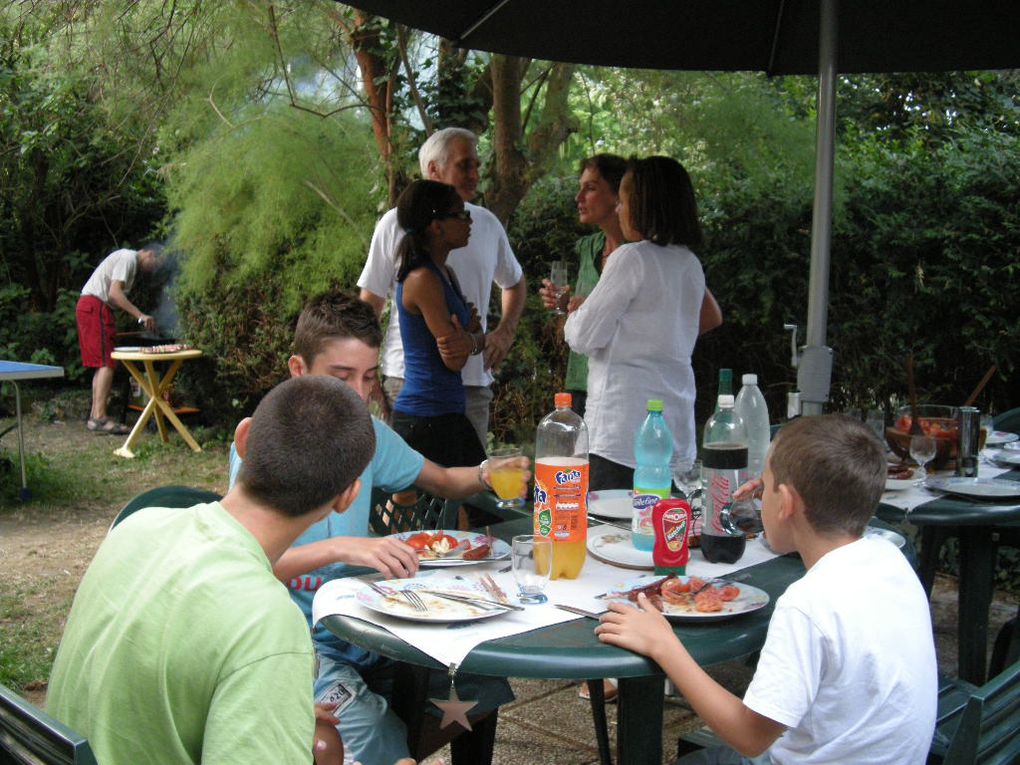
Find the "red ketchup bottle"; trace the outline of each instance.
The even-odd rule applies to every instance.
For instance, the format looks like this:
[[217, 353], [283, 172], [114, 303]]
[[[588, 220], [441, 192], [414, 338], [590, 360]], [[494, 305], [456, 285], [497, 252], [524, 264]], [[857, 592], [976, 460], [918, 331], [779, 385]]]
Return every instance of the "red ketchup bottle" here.
[[692, 522], [692, 511], [687, 501], [682, 499], [661, 499], [655, 505], [653, 511], [653, 523], [655, 538], [653, 552], [653, 558], [656, 574], [685, 574], [690, 555], [688, 540]]

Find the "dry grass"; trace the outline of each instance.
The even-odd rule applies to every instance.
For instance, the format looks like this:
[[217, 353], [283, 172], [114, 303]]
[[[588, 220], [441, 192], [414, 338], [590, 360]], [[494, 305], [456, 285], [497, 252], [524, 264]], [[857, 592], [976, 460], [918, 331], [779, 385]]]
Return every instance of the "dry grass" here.
[[53, 421], [38, 416], [39, 406], [26, 418], [25, 444], [29, 457], [29, 487], [34, 497], [25, 504], [16, 499], [20, 482], [17, 464], [17, 443], [14, 433], [5, 436], [0, 447], [0, 462], [7, 463], [0, 475], [0, 682], [37, 699], [43, 694], [64, 621], [78, 583], [117, 512], [134, 495], [158, 485], [182, 484], [226, 492], [228, 440], [197, 428], [192, 431], [205, 451], [193, 454], [175, 434], [163, 445], [154, 432], [144, 435], [133, 461], [112, 454], [124, 437], [98, 436], [87, 431], [79, 417]]

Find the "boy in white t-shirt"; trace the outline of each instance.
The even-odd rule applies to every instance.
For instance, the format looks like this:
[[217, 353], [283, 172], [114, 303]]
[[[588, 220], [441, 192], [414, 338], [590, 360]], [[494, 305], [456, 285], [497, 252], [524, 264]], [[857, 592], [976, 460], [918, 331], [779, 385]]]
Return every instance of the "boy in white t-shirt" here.
[[925, 763], [934, 727], [937, 693], [937, 670], [928, 602], [916, 576], [898, 549], [883, 538], [861, 537], [884, 489], [886, 466], [882, 445], [862, 423], [834, 415], [800, 418], [782, 428], [771, 446], [762, 480], [762, 518], [769, 544], [777, 553], [800, 553], [808, 572], [778, 599], [756, 671], [742, 700], [721, 687], [692, 659], [663, 616], [641, 595], [637, 608], [613, 604], [596, 631], [603, 641], [646, 655], [658, 662], [699, 715], [730, 747], [705, 750], [680, 760], [684, 763], [884, 763], [902, 765]]

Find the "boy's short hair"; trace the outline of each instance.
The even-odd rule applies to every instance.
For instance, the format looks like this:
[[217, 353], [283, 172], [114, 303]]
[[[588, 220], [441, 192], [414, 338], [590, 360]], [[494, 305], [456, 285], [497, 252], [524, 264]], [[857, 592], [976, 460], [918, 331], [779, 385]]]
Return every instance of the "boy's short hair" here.
[[312, 298], [305, 305], [297, 321], [293, 344], [293, 352], [304, 360], [307, 365], [311, 366], [318, 354], [322, 352], [326, 343], [332, 340], [354, 338], [373, 348], [380, 348], [383, 336], [380, 325], [373, 308], [367, 303], [348, 293], [331, 291]]
[[873, 432], [862, 423], [841, 415], [800, 417], [781, 427], [769, 451], [769, 462], [776, 485], [787, 484], [796, 490], [804, 501], [806, 517], [814, 530], [821, 534], [846, 533], [856, 536], [861, 535], [873, 514], [884, 490], [887, 470], [884, 448]]
[[247, 440], [247, 452], [237, 480], [256, 501], [291, 517], [298, 517], [323, 506], [347, 489], [361, 474], [375, 452], [375, 433], [367, 408], [352, 388], [334, 377], [305, 375], [290, 379], [274, 388], [260, 403], [254, 414]]

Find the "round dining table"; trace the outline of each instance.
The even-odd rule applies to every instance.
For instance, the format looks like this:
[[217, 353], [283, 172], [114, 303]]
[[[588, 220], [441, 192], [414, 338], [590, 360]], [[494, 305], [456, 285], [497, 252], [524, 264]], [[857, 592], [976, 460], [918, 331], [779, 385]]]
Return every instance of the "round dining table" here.
[[[640, 655], [600, 642], [594, 634], [595, 620], [583, 618], [481, 643], [466, 656], [457, 671], [496, 677], [589, 680], [611, 677], [618, 678], [617, 762], [623, 765], [630, 763], [657, 763], [662, 761], [662, 732], [665, 677], [659, 665]], [[763, 646], [775, 600], [806, 571], [797, 555], [780, 556], [741, 571], [741, 582], [768, 592], [770, 600], [768, 607], [726, 620], [693, 624], [676, 624], [673, 629], [697, 662], [704, 667], [751, 655]], [[434, 670], [445, 669], [439, 662], [382, 627], [351, 616], [334, 615], [323, 618], [325, 627], [346, 641], [416, 667]], [[491, 534], [508, 541], [513, 535], [533, 532], [530, 515], [492, 526]], [[424, 683], [418, 683], [422, 690], [414, 699], [395, 693], [395, 710], [401, 715], [400, 705], [414, 713], [425, 705]], [[912, 556], [912, 547], [904, 552]]]

